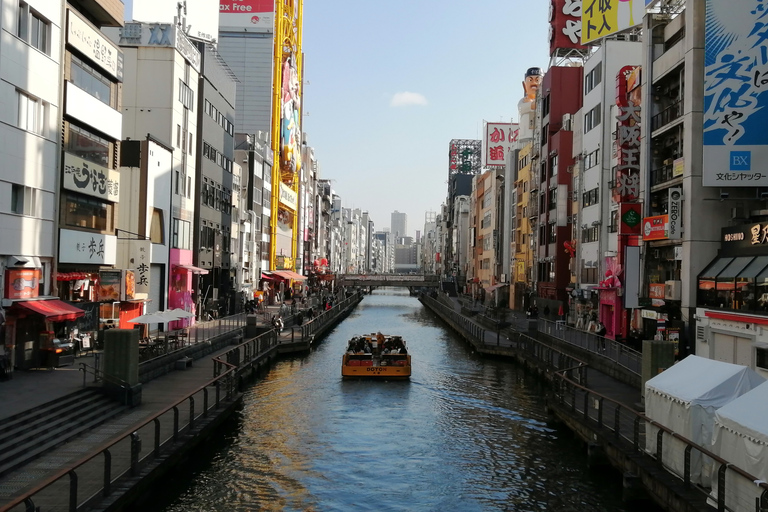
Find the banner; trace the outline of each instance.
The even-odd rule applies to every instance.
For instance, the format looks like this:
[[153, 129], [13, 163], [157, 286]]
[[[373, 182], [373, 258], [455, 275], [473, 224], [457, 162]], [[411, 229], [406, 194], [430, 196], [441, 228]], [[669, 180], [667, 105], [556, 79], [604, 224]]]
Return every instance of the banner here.
[[753, 187], [768, 186], [768, 171], [764, 164], [768, 159], [768, 132], [765, 128], [765, 113], [768, 106], [768, 56], [765, 43], [765, 26], [768, 16], [766, 9], [757, 9], [755, 0], [707, 0], [705, 22], [704, 119], [703, 130], [703, 158], [702, 173], [704, 186]]
[[644, 0], [615, 0], [611, 1], [601, 0], [583, 0], [581, 38], [581, 43], [586, 44], [616, 33], [620, 32], [641, 24], [645, 13], [645, 5]]
[[229, 28], [235, 28], [241, 31], [248, 31], [248, 29], [253, 29], [272, 30], [274, 21], [274, 0], [220, 0], [218, 23], [222, 30]]
[[668, 239], [668, 215], [660, 215], [658, 216], [647, 217], [643, 219], [642, 227], [643, 233], [643, 241], [664, 240]]

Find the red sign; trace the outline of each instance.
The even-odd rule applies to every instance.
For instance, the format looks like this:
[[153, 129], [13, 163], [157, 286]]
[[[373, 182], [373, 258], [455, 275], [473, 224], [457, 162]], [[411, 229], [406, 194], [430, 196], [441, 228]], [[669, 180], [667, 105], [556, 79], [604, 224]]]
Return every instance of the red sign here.
[[664, 240], [668, 239], [668, 214], [643, 218], [642, 229], [643, 241]]
[[5, 298], [10, 299], [25, 299], [39, 297], [39, 284], [41, 276], [41, 269], [9, 269], [6, 271], [5, 288]]
[[665, 299], [665, 283], [649, 283], [649, 298], [654, 299]]
[[549, 20], [550, 26], [549, 38], [550, 44], [550, 56], [557, 54], [558, 50], [581, 49], [586, 48], [580, 43], [582, 22], [581, 23], [582, 0], [551, 0]]

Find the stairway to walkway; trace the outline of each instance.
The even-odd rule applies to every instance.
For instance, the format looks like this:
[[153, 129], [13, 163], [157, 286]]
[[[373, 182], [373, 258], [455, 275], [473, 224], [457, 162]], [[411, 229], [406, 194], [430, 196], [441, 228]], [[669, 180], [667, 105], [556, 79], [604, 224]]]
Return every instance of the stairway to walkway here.
[[106, 422], [129, 409], [115, 400], [108, 397], [96, 388], [86, 388], [0, 420], [0, 477], [20, 467], [83, 434], [90, 432], [93, 428]]

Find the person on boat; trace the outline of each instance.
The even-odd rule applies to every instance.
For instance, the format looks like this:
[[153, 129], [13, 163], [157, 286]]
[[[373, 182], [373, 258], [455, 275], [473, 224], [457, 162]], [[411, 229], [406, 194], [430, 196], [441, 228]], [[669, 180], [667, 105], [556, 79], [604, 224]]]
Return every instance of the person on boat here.
[[403, 344], [399, 350], [399, 354], [407, 354], [407, 351], [405, 345]]

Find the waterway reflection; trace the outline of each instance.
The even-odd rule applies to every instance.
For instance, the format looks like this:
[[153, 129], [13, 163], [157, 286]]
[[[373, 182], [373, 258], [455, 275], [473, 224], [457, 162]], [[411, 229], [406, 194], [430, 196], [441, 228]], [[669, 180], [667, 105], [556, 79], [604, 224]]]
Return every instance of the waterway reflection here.
[[[541, 383], [513, 363], [479, 358], [414, 299], [400, 290], [384, 289], [366, 297], [357, 310], [331, 332], [312, 354], [279, 362], [266, 377], [247, 390], [243, 408], [227, 435], [180, 472], [161, 498], [163, 511], [462, 511], [622, 511], [620, 478], [614, 472], [596, 473], [587, 470], [584, 451], [569, 432], [546, 422]], [[340, 360], [348, 339], [355, 334], [380, 331], [404, 336], [415, 364], [410, 382], [341, 381]]]

